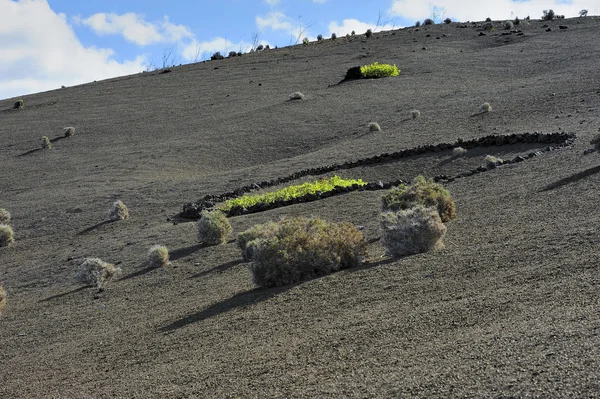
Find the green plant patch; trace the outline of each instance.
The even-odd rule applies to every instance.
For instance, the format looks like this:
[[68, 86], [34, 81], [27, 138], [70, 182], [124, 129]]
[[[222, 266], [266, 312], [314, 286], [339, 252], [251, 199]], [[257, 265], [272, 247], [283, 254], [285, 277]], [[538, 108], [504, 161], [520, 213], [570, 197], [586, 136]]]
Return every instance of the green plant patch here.
[[379, 78], [391, 76], [398, 76], [400, 72], [396, 65], [384, 64], [380, 64], [377, 62], [369, 65], [365, 65], [360, 67], [360, 71], [363, 78]]
[[290, 186], [277, 191], [262, 194], [248, 195], [226, 201], [222, 210], [228, 211], [235, 207], [246, 208], [259, 204], [259, 203], [268, 204], [276, 202], [289, 200], [311, 194], [323, 193], [331, 191], [341, 187], [348, 187], [357, 184], [364, 187], [367, 183], [360, 179], [344, 179], [338, 176], [333, 177], [320, 179], [313, 182], [309, 182], [299, 185]]

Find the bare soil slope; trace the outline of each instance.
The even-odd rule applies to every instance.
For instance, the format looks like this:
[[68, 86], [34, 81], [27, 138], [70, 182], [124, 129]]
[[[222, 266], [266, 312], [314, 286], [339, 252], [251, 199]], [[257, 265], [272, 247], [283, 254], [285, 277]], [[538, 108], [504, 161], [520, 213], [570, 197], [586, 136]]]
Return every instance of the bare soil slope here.
[[[505, 32], [500, 25], [482, 37], [478, 26], [455, 24], [407, 29], [275, 50], [175, 68], [169, 73], [145, 73], [23, 97], [25, 109], [11, 110], [14, 99], [0, 101], [0, 207], [9, 209], [14, 219], [16, 245], [0, 249], [0, 283], [8, 292], [8, 304], [0, 320], [0, 398], [167, 398], [584, 397], [600, 397], [600, 242], [598, 238], [599, 154], [582, 155], [600, 126], [600, 21], [591, 17], [552, 22], [532, 21], [517, 27], [523, 34]], [[500, 134], [535, 132], [577, 133], [575, 145], [446, 184], [457, 201], [459, 219], [449, 223], [445, 250], [395, 260], [386, 258], [377, 238], [381, 191], [358, 192], [231, 219], [235, 232], [286, 215], [315, 215], [365, 226], [370, 256], [362, 267], [279, 289], [256, 289], [235, 243], [207, 247], [197, 243], [195, 223], [170, 221], [186, 202], [315, 166], [341, 162], [415, 146]], [[457, 172], [481, 165], [485, 153], [507, 158], [533, 151], [535, 144], [473, 149], [466, 158], [452, 159], [448, 150], [401, 161], [341, 171], [344, 176], [384, 181]], [[124, 274], [100, 294], [73, 281], [82, 257], [98, 257], [121, 266]], [[398, 64], [399, 77], [338, 83], [350, 67], [375, 62]], [[145, 263], [147, 250], [156, 243], [170, 248], [174, 267], [150, 270]], [[110, 204], [119, 198], [129, 206], [131, 219], [104, 224]], [[41, 136], [58, 137], [65, 126], [75, 126], [75, 136], [55, 141], [53, 149], [36, 151]], [[492, 113], [473, 116], [484, 101], [492, 104]], [[306, 101], [286, 101], [293, 91], [304, 92]], [[384, 131], [369, 133], [366, 125], [377, 121]], [[419, 109], [422, 117], [410, 120], [411, 109]]]

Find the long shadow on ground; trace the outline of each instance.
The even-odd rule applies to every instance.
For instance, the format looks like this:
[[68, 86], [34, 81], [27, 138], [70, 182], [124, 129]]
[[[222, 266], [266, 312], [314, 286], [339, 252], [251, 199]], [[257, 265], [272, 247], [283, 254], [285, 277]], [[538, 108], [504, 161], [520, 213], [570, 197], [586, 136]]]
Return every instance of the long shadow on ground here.
[[198, 322], [200, 322], [214, 316], [225, 313], [238, 308], [245, 308], [272, 298], [284, 292], [298, 284], [293, 284], [280, 287], [270, 288], [266, 289], [262, 288], [257, 288], [250, 291], [243, 292], [236, 294], [225, 300], [214, 304], [205, 309], [182, 318], [166, 326], [159, 329], [159, 332], [168, 333]]
[[209, 274], [215, 272], [222, 272], [230, 269], [240, 264], [244, 263], [244, 261], [240, 259], [232, 261], [231, 261], [204, 271], [203, 271], [191, 276], [191, 278], [198, 278]]
[[56, 299], [85, 290], [91, 287], [93, 287], [89, 285], [85, 286], [79, 287], [78, 288], [71, 290], [70, 291], [54, 295], [44, 299], [38, 301], [38, 303], [47, 302]]
[[188, 256], [199, 250], [207, 247], [211, 245], [203, 243], [202, 243], [198, 244], [197, 244], [182, 248], [177, 249], [170, 252], [170, 260], [175, 261], [177, 260]]
[[144, 275], [154, 270], [160, 268], [156, 266], [148, 266], [144, 268], [132, 273], [122, 277], [120, 280], [127, 280], [140, 276]]
[[82, 231], [76, 234], [78, 235], [82, 235], [92, 231], [99, 228], [104, 225], [107, 224], [114, 222], [116, 222], [112, 220], [108, 220], [101, 222], [89, 227]]
[[582, 179], [590, 176], [599, 172], [600, 172], [600, 165], [590, 168], [578, 173], [576, 173], [568, 177], [558, 180], [558, 181], [547, 186], [541, 190], [543, 192], [550, 191], [568, 184], [573, 183]]

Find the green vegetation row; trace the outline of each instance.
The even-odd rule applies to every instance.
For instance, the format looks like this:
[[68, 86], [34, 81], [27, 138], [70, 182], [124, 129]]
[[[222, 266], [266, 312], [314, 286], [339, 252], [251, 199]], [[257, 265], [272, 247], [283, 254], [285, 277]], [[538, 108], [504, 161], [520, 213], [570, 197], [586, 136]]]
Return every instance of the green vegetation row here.
[[277, 202], [290, 200], [312, 194], [323, 193], [333, 191], [338, 188], [350, 187], [355, 185], [364, 186], [368, 184], [361, 179], [344, 179], [336, 175], [330, 178], [325, 178], [306, 183], [299, 185], [295, 185], [283, 188], [279, 190], [262, 194], [250, 195], [245, 195], [239, 198], [227, 200], [221, 209], [224, 211], [229, 211], [234, 208], [248, 208], [260, 204], [269, 204]]

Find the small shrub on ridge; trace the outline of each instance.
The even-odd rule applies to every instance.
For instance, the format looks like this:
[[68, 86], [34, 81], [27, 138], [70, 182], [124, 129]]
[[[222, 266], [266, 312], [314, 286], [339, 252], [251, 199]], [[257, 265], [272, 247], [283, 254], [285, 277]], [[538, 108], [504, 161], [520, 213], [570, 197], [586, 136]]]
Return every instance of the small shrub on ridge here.
[[382, 210], [396, 212], [396, 211], [409, 209], [417, 205], [428, 207], [434, 206], [438, 211], [443, 223], [449, 221], [456, 217], [456, 210], [455, 203], [449, 191], [445, 189], [442, 185], [426, 179], [422, 176], [417, 176], [410, 185], [403, 184], [398, 187], [394, 187], [382, 196]]
[[322, 35], [320, 33], [317, 37], [317, 41], [319, 41], [319, 42], [324, 40]]
[[484, 113], [488, 113], [492, 111], [492, 107], [487, 101], [480, 106], [480, 112]]
[[305, 98], [304, 94], [300, 92], [293, 92], [289, 97], [290, 100], [304, 100]]
[[11, 215], [9, 211], [3, 208], [0, 208], [0, 224], [2, 224], [9, 225], [11, 221]]
[[51, 149], [52, 147], [52, 145], [48, 136], [43, 136], [41, 140], [41, 147], [44, 149]]
[[430, 18], [428, 18], [423, 21], [423, 25], [434, 25], [435, 22]]
[[381, 131], [381, 128], [379, 124], [375, 122], [370, 122], [368, 125], [370, 133], [371, 132]]
[[512, 21], [506, 21], [504, 26], [505, 30], [512, 30], [514, 27], [514, 25]]
[[230, 223], [226, 216], [223, 212], [217, 210], [212, 212], [206, 211], [202, 211], [200, 220], [198, 224], [198, 240], [207, 244], [213, 245], [226, 243], [228, 238], [232, 232], [232, 228]]
[[80, 266], [75, 278], [83, 284], [89, 285], [93, 285], [101, 289], [114, 277], [120, 273], [121, 269], [98, 258], [85, 258]]
[[487, 169], [491, 169], [495, 168], [503, 163], [503, 160], [490, 155], [487, 155], [485, 158], [485, 166]]
[[337, 37], [336, 33], [332, 33], [331, 36], [331, 40], [336, 40], [337, 38]]
[[371, 37], [373, 32], [372, 31], [371, 29], [367, 29], [367, 30], [365, 34], [367, 38]]
[[309, 39], [308, 38], [304, 38], [303, 40], [303, 44], [306, 45], [310, 44], [309, 43]]
[[7, 224], [0, 224], [0, 247], [3, 247], [8, 246], [14, 242], [14, 232], [11, 226]]
[[543, 10], [543, 15], [541, 19], [543, 20], [550, 21], [554, 20], [555, 16], [556, 16], [555, 12], [551, 9], [547, 10]]
[[417, 21], [414, 26], [418, 28], [419, 27], [421, 26], [421, 22], [419, 21]]
[[384, 64], [379, 64], [378, 62], [374, 62], [373, 64], [361, 66], [360, 68], [361, 74], [364, 78], [374, 78], [389, 77], [398, 76], [400, 72], [396, 65]]
[[168, 250], [166, 246], [159, 245], [155, 245], [150, 248], [148, 253], [149, 263], [150, 267], [165, 267], [169, 265], [169, 254]]
[[22, 109], [24, 106], [24, 101], [21, 99], [15, 102], [13, 106], [14, 109]]
[[419, 118], [421, 114], [419, 110], [412, 110], [411, 112], [410, 110], [411, 117], [414, 119]]
[[73, 127], [65, 127], [63, 133], [65, 138], [66, 137], [72, 137], [75, 133], [75, 128]]
[[124, 203], [120, 200], [116, 200], [113, 204], [110, 210], [109, 211], [109, 220], [114, 221], [123, 220], [129, 218], [129, 214], [128, 209]]
[[451, 17], [450, 19], [449, 17], [445, 19], [444, 22], [445, 24], [449, 24], [452, 23]]
[[455, 149], [454, 147], [452, 154], [454, 155], [452, 156], [458, 157], [466, 155], [467, 151], [468, 150], [462, 147], [456, 147]]
[[442, 239], [446, 232], [446, 227], [442, 222], [440, 216], [434, 207], [426, 207], [418, 205], [409, 209], [382, 213], [381, 227], [382, 233], [381, 242], [391, 256], [396, 257], [406, 256], [443, 248]]
[[295, 283], [359, 265], [365, 253], [366, 242], [362, 233], [356, 226], [350, 223], [330, 223], [318, 218], [298, 218], [282, 219], [273, 237], [261, 238], [251, 241], [253, 247], [252, 262], [249, 266], [255, 284], [262, 287], [271, 287]]

